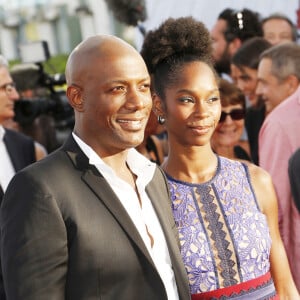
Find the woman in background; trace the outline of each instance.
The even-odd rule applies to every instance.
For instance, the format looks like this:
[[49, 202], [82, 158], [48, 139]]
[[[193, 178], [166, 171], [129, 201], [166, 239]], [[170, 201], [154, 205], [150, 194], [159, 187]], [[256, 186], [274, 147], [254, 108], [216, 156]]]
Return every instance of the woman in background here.
[[158, 136], [161, 132], [165, 130], [163, 126], [159, 124], [158, 123], [155, 115], [153, 111], [151, 111], [148, 122], [145, 129], [144, 139], [142, 143], [136, 147], [137, 152], [138, 151], [146, 157], [151, 161], [156, 163], [159, 165], [161, 165], [164, 159], [164, 149], [163, 142]]
[[243, 132], [245, 129], [244, 123], [246, 108], [245, 97], [241, 90], [231, 83], [224, 79], [220, 79], [219, 86], [220, 98], [222, 110], [219, 122], [213, 134], [211, 141], [212, 148], [218, 155], [233, 159], [239, 159], [251, 161], [250, 155], [239, 145]]

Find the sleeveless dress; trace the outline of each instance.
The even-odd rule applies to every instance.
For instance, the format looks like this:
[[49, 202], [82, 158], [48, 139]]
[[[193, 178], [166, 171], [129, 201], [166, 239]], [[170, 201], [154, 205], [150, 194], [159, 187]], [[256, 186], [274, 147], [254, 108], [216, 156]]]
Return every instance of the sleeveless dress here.
[[[172, 201], [172, 208], [176, 224], [178, 228], [181, 247], [181, 252], [189, 280], [191, 294], [199, 294], [241, 284], [252, 280], [268, 274], [270, 267], [269, 257], [271, 244], [271, 240], [265, 215], [260, 210], [251, 184], [247, 165], [242, 163], [218, 156], [218, 167], [215, 175], [210, 181], [200, 184], [194, 184], [175, 180], [167, 174]], [[247, 298], [250, 299], [277, 299], [272, 297], [276, 294], [273, 282], [269, 277], [267, 291], [265, 291], [266, 297], [258, 298]], [[220, 299], [218, 298], [192, 298], [196, 299]], [[229, 297], [222, 297], [222, 299], [234, 299]]]

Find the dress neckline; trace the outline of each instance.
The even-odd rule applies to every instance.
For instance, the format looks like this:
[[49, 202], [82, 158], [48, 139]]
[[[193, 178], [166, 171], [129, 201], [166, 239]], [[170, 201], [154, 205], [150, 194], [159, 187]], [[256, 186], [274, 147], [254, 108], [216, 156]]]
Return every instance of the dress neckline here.
[[171, 180], [169, 181], [174, 181], [174, 182], [190, 186], [201, 186], [208, 185], [215, 181], [215, 178], [219, 175], [221, 167], [221, 157], [218, 155], [216, 155], [217, 159], [217, 165], [216, 170], [213, 175], [212, 178], [205, 182], [201, 183], [193, 183], [177, 179], [174, 178], [166, 172], [165, 172], [167, 179]]

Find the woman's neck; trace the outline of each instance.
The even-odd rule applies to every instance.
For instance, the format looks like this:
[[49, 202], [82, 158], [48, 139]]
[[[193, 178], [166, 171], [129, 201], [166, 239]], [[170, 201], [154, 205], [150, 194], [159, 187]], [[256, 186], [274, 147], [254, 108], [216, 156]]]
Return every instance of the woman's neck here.
[[235, 159], [237, 158], [235, 154], [234, 147], [235, 146], [230, 146], [214, 145], [213, 148], [214, 152], [221, 156], [231, 159]]
[[166, 173], [175, 179], [192, 183], [201, 183], [209, 181], [215, 174], [217, 169], [218, 163], [217, 157], [209, 145], [205, 146], [200, 146], [187, 148], [183, 148], [169, 151], [169, 155], [165, 161], [162, 165], [162, 167]]

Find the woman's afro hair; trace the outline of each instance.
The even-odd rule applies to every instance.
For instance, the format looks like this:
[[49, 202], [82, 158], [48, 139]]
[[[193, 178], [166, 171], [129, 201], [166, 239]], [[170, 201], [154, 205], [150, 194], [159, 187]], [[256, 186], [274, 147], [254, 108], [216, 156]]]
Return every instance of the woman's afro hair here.
[[186, 55], [194, 56], [210, 64], [212, 60], [211, 56], [212, 52], [212, 47], [210, 33], [202, 22], [198, 21], [192, 17], [181, 17], [179, 18], [169, 18], [165, 21], [155, 30], [149, 31], [145, 37], [141, 52], [141, 54], [145, 61], [150, 74], [153, 74], [158, 64], [167, 59], [168, 57]]

